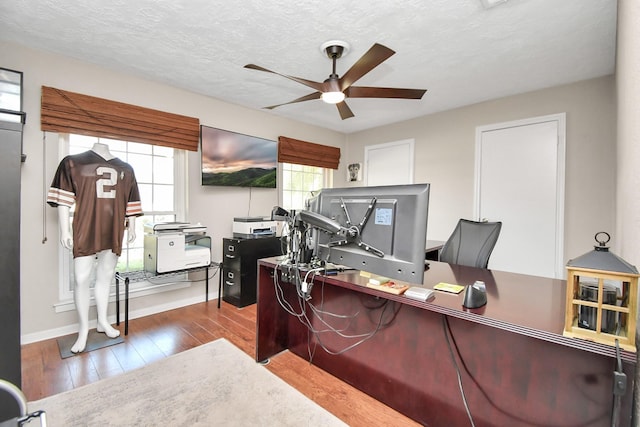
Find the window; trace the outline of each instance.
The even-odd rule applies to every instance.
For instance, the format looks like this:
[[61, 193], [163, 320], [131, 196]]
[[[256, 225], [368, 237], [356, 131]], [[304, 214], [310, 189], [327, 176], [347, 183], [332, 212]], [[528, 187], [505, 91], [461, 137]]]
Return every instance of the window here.
[[325, 168], [286, 163], [281, 163], [282, 171], [282, 184], [281, 207], [287, 210], [297, 210], [304, 209], [306, 200], [313, 195], [313, 193], [323, 188], [331, 186], [330, 178], [332, 174]]
[[15, 71], [3, 68], [0, 68], [0, 111], [0, 120], [11, 122], [17, 122], [24, 123], [25, 113], [22, 112], [23, 75], [22, 72]]
[[[183, 150], [146, 144], [86, 136], [70, 134], [62, 135], [61, 156], [68, 154], [77, 154], [91, 149], [94, 143], [98, 142], [108, 145], [111, 153], [132, 166], [135, 172], [142, 203], [143, 216], [135, 218], [135, 240], [129, 245], [127, 233], [124, 234], [123, 249], [115, 271], [124, 272], [144, 271], [144, 225], [159, 222], [178, 221], [184, 218], [185, 206], [186, 202], [184, 198], [186, 182], [184, 168], [185, 155]], [[64, 301], [73, 298], [73, 260], [69, 251], [63, 251], [63, 265], [61, 281], [60, 300]], [[131, 290], [136, 290], [136, 284], [132, 284]], [[137, 287], [148, 286], [149, 282]]]

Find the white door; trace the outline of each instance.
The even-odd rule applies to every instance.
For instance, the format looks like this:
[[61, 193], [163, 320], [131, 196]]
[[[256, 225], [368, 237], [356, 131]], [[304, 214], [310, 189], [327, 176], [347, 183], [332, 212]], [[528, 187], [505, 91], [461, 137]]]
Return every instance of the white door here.
[[414, 139], [399, 141], [375, 145], [365, 147], [365, 167], [366, 185], [370, 186], [389, 185], [396, 185], [413, 184], [414, 150]]
[[564, 274], [563, 255], [564, 177], [564, 152], [565, 114], [559, 114], [519, 121], [479, 127], [476, 136], [476, 205], [477, 219], [492, 221], [502, 221], [502, 231], [490, 260], [488, 268], [538, 276], [562, 278]]

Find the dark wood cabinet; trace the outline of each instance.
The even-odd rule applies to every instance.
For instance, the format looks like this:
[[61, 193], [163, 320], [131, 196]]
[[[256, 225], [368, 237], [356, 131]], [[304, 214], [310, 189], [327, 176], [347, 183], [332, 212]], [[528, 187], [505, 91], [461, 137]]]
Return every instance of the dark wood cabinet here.
[[[0, 377], [21, 388], [20, 315], [20, 204], [22, 123], [15, 123], [0, 121], [0, 196], [2, 200], [0, 204], [0, 217], [3, 221], [0, 230], [0, 270], [4, 274], [0, 287], [0, 341], [2, 348], [0, 355]], [[0, 420], [10, 419], [18, 415], [18, 408], [14, 399], [6, 393], [0, 393]]]
[[280, 238], [276, 237], [263, 237], [250, 239], [228, 238], [223, 238], [223, 252], [222, 275], [221, 274], [223, 300], [238, 307], [242, 307], [256, 303], [257, 279], [257, 261], [262, 258], [277, 256], [282, 254]]

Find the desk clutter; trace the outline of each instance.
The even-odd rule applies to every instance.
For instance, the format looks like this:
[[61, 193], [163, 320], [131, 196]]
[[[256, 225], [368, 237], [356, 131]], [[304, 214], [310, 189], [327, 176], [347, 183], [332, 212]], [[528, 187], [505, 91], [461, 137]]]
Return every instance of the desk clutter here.
[[366, 287], [397, 295], [403, 295], [408, 298], [424, 302], [431, 298], [435, 292], [431, 289], [420, 286], [411, 286], [403, 282], [396, 281], [386, 277], [374, 275], [365, 272], [361, 272], [361, 276], [369, 277]]
[[400, 283], [393, 281], [388, 281], [380, 284], [371, 283], [373, 282], [368, 282], [366, 286], [370, 288], [376, 289], [381, 291], [390, 293], [398, 295], [403, 294], [410, 287], [404, 283]]
[[404, 295], [409, 298], [412, 299], [425, 302], [433, 296], [435, 292], [430, 289], [422, 287], [415, 286], [411, 287], [405, 291]]
[[385, 292], [397, 295], [403, 294], [409, 287], [406, 283], [390, 279], [390, 278], [378, 275], [374, 275], [368, 272], [361, 271], [359, 276], [368, 278], [366, 286], [370, 288], [376, 289]]
[[391, 279], [387, 277], [377, 275], [373, 275], [369, 272], [361, 271], [359, 276], [368, 278], [366, 287], [397, 295], [403, 295], [411, 299], [422, 301], [427, 301], [436, 291], [440, 291], [448, 293], [457, 294], [461, 293], [467, 286], [442, 282], [438, 283], [431, 289], [420, 286], [412, 286], [406, 283]]
[[463, 289], [464, 291], [465, 286], [461, 285], [445, 283], [444, 282], [440, 282], [434, 286], [434, 289], [437, 290], [450, 293], [459, 294]]

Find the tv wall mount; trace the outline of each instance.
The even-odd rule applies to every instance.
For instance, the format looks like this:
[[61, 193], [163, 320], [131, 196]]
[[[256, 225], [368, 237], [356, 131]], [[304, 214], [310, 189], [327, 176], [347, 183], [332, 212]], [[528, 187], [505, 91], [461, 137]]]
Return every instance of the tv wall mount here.
[[355, 244], [359, 247], [381, 258], [385, 256], [384, 252], [362, 241], [361, 234], [369, 219], [377, 201], [376, 198], [372, 198], [365, 213], [359, 224], [355, 225], [352, 224], [348, 209], [342, 197], [340, 199], [340, 203], [345, 215], [347, 228], [345, 227], [342, 234], [345, 238], [341, 240], [332, 241], [327, 244], [328, 247], [343, 246], [351, 244]]

